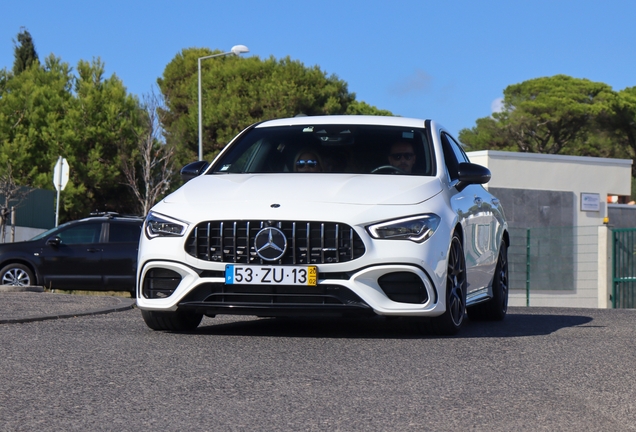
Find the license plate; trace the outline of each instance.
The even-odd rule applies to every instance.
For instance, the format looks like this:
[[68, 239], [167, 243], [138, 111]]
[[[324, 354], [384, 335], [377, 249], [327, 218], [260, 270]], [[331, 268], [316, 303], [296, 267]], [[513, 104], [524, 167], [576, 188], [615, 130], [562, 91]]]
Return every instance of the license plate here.
[[292, 285], [317, 286], [317, 266], [260, 266], [238, 265], [226, 265], [225, 274], [225, 284], [241, 284], [264, 285]]

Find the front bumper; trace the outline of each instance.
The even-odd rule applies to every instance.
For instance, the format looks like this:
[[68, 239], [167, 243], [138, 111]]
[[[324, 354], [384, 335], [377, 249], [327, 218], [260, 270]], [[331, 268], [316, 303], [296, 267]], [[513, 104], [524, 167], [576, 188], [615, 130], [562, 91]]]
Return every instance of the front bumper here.
[[439, 293], [429, 275], [422, 267], [413, 263], [379, 264], [338, 272], [329, 272], [330, 265], [318, 266], [319, 279], [316, 287], [277, 285], [226, 285], [223, 270], [205, 270], [174, 261], [150, 260], [142, 264], [139, 274], [137, 304], [140, 309], [161, 311], [188, 310], [212, 316], [222, 314], [267, 316], [348, 315], [363, 315], [374, 314], [390, 316], [437, 316], [444, 312], [443, 293]]

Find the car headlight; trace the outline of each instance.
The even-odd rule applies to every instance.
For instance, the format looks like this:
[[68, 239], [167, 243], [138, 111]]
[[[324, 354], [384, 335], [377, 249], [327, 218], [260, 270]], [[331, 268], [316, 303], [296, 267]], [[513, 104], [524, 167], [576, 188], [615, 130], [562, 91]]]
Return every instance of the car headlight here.
[[146, 219], [146, 227], [145, 232], [147, 237], [150, 239], [157, 237], [174, 237], [183, 236], [189, 224], [154, 212], [150, 212]]
[[426, 214], [374, 224], [366, 228], [372, 237], [378, 239], [403, 240], [410, 240], [419, 243], [423, 242], [432, 236], [438, 226], [440, 221], [440, 217], [434, 214]]

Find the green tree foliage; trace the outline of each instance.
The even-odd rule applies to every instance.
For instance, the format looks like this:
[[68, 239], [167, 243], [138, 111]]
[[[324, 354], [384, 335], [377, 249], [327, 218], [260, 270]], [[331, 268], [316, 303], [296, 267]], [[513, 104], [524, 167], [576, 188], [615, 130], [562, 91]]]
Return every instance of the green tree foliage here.
[[18, 75], [35, 63], [39, 63], [38, 57], [31, 34], [24, 28], [17, 36], [17, 42], [14, 40], [14, 60], [13, 71], [14, 75]]
[[[622, 155], [616, 157], [626, 157], [636, 159], [636, 87], [630, 87], [616, 93], [615, 97], [612, 101], [612, 106], [611, 115], [602, 118], [602, 124], [608, 132], [609, 138], [614, 144], [615, 142]], [[636, 163], [632, 167], [632, 175], [636, 178]], [[636, 194], [636, 189], [633, 193]]]
[[133, 204], [120, 168], [121, 152], [129, 152], [135, 141], [133, 125], [138, 117], [139, 104], [135, 98], [128, 94], [121, 81], [115, 76], [104, 78], [104, 64], [98, 60], [91, 62], [80, 61], [77, 66], [77, 75], [72, 74], [70, 66], [51, 55], [45, 60], [45, 64], [30, 67], [12, 78], [4, 69], [0, 75], [0, 164], [10, 163], [16, 180], [19, 184], [52, 190], [52, 170], [59, 155], [67, 158], [70, 168], [70, 181], [61, 195], [61, 220], [83, 217], [95, 209], [128, 212]]
[[73, 206], [83, 210], [110, 210], [128, 212], [135, 205], [121, 170], [121, 161], [123, 156], [131, 152], [136, 142], [134, 130], [140, 108], [136, 98], [128, 94], [121, 80], [114, 75], [104, 79], [104, 64], [98, 59], [92, 62], [80, 61], [77, 66], [78, 75], [74, 80], [74, 96], [71, 110], [67, 113], [68, 129], [72, 132], [65, 143], [65, 148], [70, 167], [74, 168], [79, 193], [73, 199]]
[[[636, 160], [636, 86], [615, 92], [606, 84], [560, 75], [535, 79], [507, 87], [504, 92], [503, 110], [488, 117], [478, 119], [474, 128], [460, 130], [459, 138], [470, 150], [492, 149], [496, 150], [562, 154], [614, 158], [630, 158]], [[632, 175], [636, 180], [636, 163], [632, 167]], [[632, 199], [636, 199], [636, 189], [632, 188]]]
[[502, 113], [494, 113], [492, 117], [487, 117], [476, 119], [476, 126], [470, 129], [462, 129], [459, 133], [459, 140], [466, 145], [468, 150], [474, 151], [479, 150], [485, 150], [489, 149], [507, 151], [519, 151], [518, 147], [513, 141], [508, 139], [504, 123], [501, 121]]
[[[239, 132], [252, 123], [273, 118], [289, 117], [301, 114], [309, 115], [354, 113], [359, 114], [391, 114], [355, 100], [355, 94], [349, 92], [346, 83], [333, 74], [329, 76], [318, 67], [305, 67], [301, 62], [292, 60], [288, 57], [281, 60], [270, 58], [263, 61], [257, 57], [239, 58], [231, 55], [202, 60], [202, 98], [204, 159], [209, 160], [215, 155]], [[163, 125], [168, 143], [173, 143], [178, 150], [177, 159], [180, 165], [196, 160], [198, 152], [198, 58], [216, 53], [206, 49], [189, 48], [182, 51], [166, 66], [163, 76], [157, 81], [165, 99], [168, 112], [164, 117]]]
[[460, 138], [471, 150], [488, 149], [513, 150], [523, 152], [558, 154], [587, 154], [600, 151], [589, 147], [590, 143], [587, 139], [590, 133], [596, 133], [599, 128], [598, 122], [601, 117], [608, 114], [615, 94], [608, 85], [562, 75], [557, 75], [552, 77], [537, 78], [507, 87], [504, 91], [503, 110], [489, 118], [478, 119], [475, 128], [460, 131]]
[[15, 177], [21, 185], [42, 185], [47, 172], [51, 172], [65, 138], [67, 130], [66, 114], [70, 105], [72, 76], [69, 66], [50, 56], [43, 66], [32, 67], [13, 77], [0, 81], [3, 85], [0, 89], [0, 164], [10, 163]]
[[[173, 160], [178, 160], [179, 166], [195, 159], [198, 152], [197, 59], [213, 53], [206, 49], [189, 49], [182, 52], [169, 64], [159, 82], [166, 103], [150, 106], [129, 95], [117, 76], [105, 77], [104, 65], [100, 60], [80, 61], [74, 69], [51, 54], [40, 65], [31, 35], [25, 30], [16, 37], [14, 73], [4, 69], [0, 70], [0, 166], [9, 166], [17, 184], [53, 190], [52, 171], [59, 156], [66, 157], [70, 167], [70, 180], [61, 196], [61, 221], [83, 217], [93, 210], [107, 210], [129, 213], [138, 208], [146, 209], [167, 190], [174, 175]], [[388, 115], [392, 113], [358, 101], [347, 89], [347, 84], [334, 75], [328, 76], [316, 66], [308, 68], [298, 61], [250, 58], [244, 59], [231, 56], [203, 61], [204, 138], [206, 158], [210, 159], [239, 131], [256, 121], [300, 114], [357, 114]], [[162, 142], [161, 132], [168, 143]]]
[[390, 111], [386, 110], [379, 109], [366, 103], [366, 102], [354, 100], [349, 103], [346, 109], [345, 114], [350, 115], [367, 115], [390, 116], [394, 115]]

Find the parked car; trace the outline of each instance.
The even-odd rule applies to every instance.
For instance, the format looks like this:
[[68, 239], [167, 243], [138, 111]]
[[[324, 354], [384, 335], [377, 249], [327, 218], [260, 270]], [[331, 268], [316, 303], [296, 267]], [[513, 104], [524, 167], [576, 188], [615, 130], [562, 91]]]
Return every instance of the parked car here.
[[138, 247], [143, 217], [121, 216], [114, 213], [105, 213], [100, 215], [69, 222], [40, 234], [28, 241], [0, 244], [0, 277], [3, 285], [25, 286], [34, 285], [55, 289], [71, 290], [75, 289], [103, 291], [128, 291], [135, 294], [135, 278]]
[[181, 175], [188, 182], [151, 209], [145, 221], [139, 252], [137, 304], [147, 325], [154, 330], [188, 330], [198, 327], [203, 315], [232, 314], [266, 316], [349, 314], [413, 317], [424, 329], [440, 334], [455, 334], [465, 321], [466, 310], [472, 318], [500, 320], [506, 316], [508, 299], [507, 227], [500, 201], [481, 186], [490, 180], [490, 170], [471, 163], [461, 145], [435, 121], [379, 116], [322, 116], [273, 120], [252, 125], [239, 134], [209, 166], [202, 161], [185, 166]]

